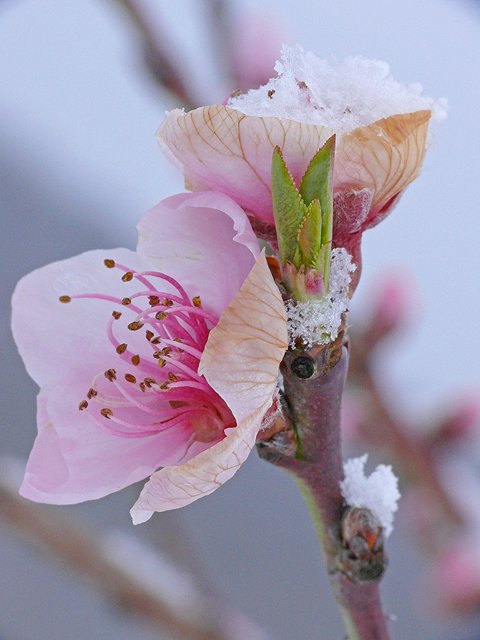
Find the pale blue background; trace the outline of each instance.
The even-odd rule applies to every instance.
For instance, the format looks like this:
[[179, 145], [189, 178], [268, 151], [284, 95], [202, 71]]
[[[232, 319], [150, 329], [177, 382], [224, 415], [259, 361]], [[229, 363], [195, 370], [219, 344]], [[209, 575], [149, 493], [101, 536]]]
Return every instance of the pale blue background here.
[[[113, 2], [105, 0], [5, 0], [0, 3], [0, 200], [1, 222], [2, 398], [0, 445], [2, 452], [26, 457], [34, 437], [34, 385], [29, 381], [11, 344], [7, 318], [10, 294], [16, 279], [36, 266], [95, 247], [135, 246], [134, 222], [158, 199], [182, 190], [182, 179], [161, 155], [153, 135], [166, 110], [176, 105], [152, 85], [141, 64], [136, 37]], [[454, 0], [342, 0], [332, 1], [282, 0], [263, 7], [274, 6], [289, 42], [299, 42], [323, 56], [363, 55], [387, 60], [398, 81], [421, 81], [428, 95], [449, 97], [450, 117], [437, 130], [421, 179], [410, 189], [393, 215], [364, 238], [364, 277], [358, 293], [359, 305], [378, 275], [388, 266], [404, 267], [414, 274], [422, 301], [409, 334], [385, 355], [385, 377], [391, 384], [392, 401], [409, 415], [424, 415], [448, 404], [458, 391], [480, 385], [478, 324], [480, 136], [479, 117], [480, 5]], [[252, 457], [231, 483], [210, 497], [179, 513], [161, 515], [134, 532], [155, 540], [198, 574], [201, 583], [269, 628], [276, 640], [342, 640], [342, 631], [326, 583], [314, 536], [301, 500], [288, 477]], [[150, 638], [147, 631], [118, 613], [80, 581], [21, 543], [0, 522], [0, 637], [5, 640], [120, 639]], [[424, 564], [400, 523], [390, 542], [391, 567], [385, 582], [386, 607], [398, 616], [395, 634], [398, 640], [473, 640], [480, 636], [480, 625], [469, 621], [448, 622], [423, 615], [426, 594], [412, 592]], [[172, 41], [182, 44], [181, 58], [189, 64], [200, 103], [220, 101], [230, 87], [219, 87], [200, 0], [152, 1], [146, 3], [169, 28]], [[136, 495], [134, 488], [99, 502], [71, 508], [72, 516], [93, 518], [99, 526], [129, 527], [128, 508]], [[230, 4], [238, 13], [258, 3], [237, 0]], [[174, 545], [180, 529], [189, 543]]]

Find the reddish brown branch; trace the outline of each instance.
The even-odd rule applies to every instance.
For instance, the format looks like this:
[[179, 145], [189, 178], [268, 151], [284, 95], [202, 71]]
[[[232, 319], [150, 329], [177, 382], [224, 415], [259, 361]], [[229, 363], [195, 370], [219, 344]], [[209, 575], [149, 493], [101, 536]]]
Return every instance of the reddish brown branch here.
[[[281, 432], [268, 441], [259, 443], [259, 454], [270, 462], [284, 468], [296, 478], [309, 506], [321, 541], [326, 562], [333, 588], [348, 630], [350, 640], [389, 640], [389, 633], [386, 618], [382, 610], [379, 592], [379, 579], [385, 566], [365, 580], [372, 553], [367, 553], [364, 559], [352, 557], [342, 531], [345, 505], [340, 489], [340, 481], [344, 478], [341, 452], [340, 429], [340, 415], [341, 401], [348, 364], [348, 354], [340, 338], [337, 344], [328, 349], [318, 347], [306, 352], [287, 352], [282, 367], [286, 398], [290, 411], [288, 416], [295, 431], [297, 447], [288, 447], [285, 432]], [[351, 560], [349, 574], [343, 568]]]
[[378, 443], [387, 445], [393, 454], [400, 469], [406, 477], [425, 486], [441, 508], [450, 523], [456, 526], [461, 525], [463, 520], [458, 510], [441, 482], [435, 462], [426, 443], [416, 434], [414, 430], [402, 421], [391, 411], [378, 386], [372, 368], [372, 355], [375, 345], [371, 345], [368, 335], [364, 336], [359, 335], [352, 338], [353, 352], [351, 361], [350, 378], [354, 383], [365, 395], [365, 408], [367, 413], [365, 428], [366, 434], [373, 436]]
[[[51, 508], [26, 501], [5, 485], [0, 484], [0, 518], [2, 522], [15, 529], [29, 542], [53, 553], [57, 559], [64, 562], [82, 574], [106, 595], [114, 599], [122, 608], [142, 616], [161, 631], [168, 631], [174, 637], [184, 640], [231, 640], [238, 637], [235, 628], [238, 622], [238, 615], [226, 613], [200, 593], [195, 594], [195, 602], [186, 601], [181, 610], [162, 598], [161, 594], [142, 582], [140, 577], [112, 559], [111, 554], [106, 552], [104, 535], [90, 533], [78, 526], [73, 526]], [[200, 604], [200, 610], [193, 619], [191, 612], [194, 605], [197, 611]]]
[[188, 86], [172, 52], [176, 51], [178, 47], [174, 46], [168, 42], [168, 38], [157, 25], [153, 28], [151, 21], [138, 0], [116, 0], [122, 6], [131, 22], [136, 28], [142, 40], [145, 63], [150, 72], [157, 83], [175, 95], [185, 109], [192, 109], [196, 106], [196, 101]]

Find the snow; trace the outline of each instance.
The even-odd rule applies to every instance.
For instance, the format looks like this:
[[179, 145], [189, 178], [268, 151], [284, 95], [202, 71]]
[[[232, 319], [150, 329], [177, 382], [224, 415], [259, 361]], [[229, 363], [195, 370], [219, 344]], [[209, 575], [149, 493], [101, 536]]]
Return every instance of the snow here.
[[343, 133], [393, 115], [431, 109], [433, 120], [441, 121], [446, 117], [447, 103], [443, 97], [437, 101], [422, 95], [422, 86], [418, 83], [404, 85], [394, 80], [386, 62], [359, 57], [350, 57], [337, 64], [331, 64], [310, 52], [306, 52], [298, 45], [294, 47], [283, 45], [280, 59], [275, 66], [277, 76], [265, 85], [230, 99], [228, 105], [247, 115], [279, 117], [329, 127], [338, 133]]
[[331, 264], [329, 280], [329, 291], [321, 299], [304, 302], [298, 302], [290, 301], [286, 303], [287, 321], [290, 347], [294, 348], [296, 340], [300, 338], [308, 349], [315, 344], [326, 344], [336, 339], [341, 322], [342, 314], [348, 309], [349, 301], [348, 291], [351, 278], [350, 275], [356, 268], [349, 253], [343, 247], [331, 251]]
[[345, 478], [340, 484], [342, 495], [349, 506], [367, 508], [377, 517], [384, 528], [386, 538], [390, 535], [393, 529], [394, 514], [398, 507], [397, 503], [400, 497], [398, 489], [398, 479], [395, 475], [390, 465], [378, 465], [370, 476], [366, 476], [364, 468], [368, 458], [367, 453], [361, 457], [348, 460], [344, 466]]

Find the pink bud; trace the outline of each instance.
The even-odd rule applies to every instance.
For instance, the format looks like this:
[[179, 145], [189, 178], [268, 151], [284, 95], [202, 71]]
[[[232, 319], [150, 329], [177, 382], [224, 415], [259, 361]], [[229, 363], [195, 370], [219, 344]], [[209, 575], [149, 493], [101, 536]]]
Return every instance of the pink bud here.
[[437, 597], [442, 608], [447, 608], [451, 610], [464, 611], [469, 609], [473, 606], [477, 606], [480, 598], [480, 559], [476, 548], [463, 541], [462, 543], [453, 545], [445, 550], [440, 556], [432, 577]]
[[416, 291], [411, 279], [405, 272], [396, 271], [392, 271], [384, 274], [381, 280], [378, 284], [372, 302], [372, 310], [369, 331], [376, 342], [397, 329], [406, 324], [410, 312], [415, 305]]
[[480, 397], [478, 393], [469, 392], [464, 394], [463, 398], [455, 405], [449, 416], [447, 416], [440, 428], [442, 440], [447, 439], [447, 440], [461, 438], [472, 433], [476, 428], [480, 426]]

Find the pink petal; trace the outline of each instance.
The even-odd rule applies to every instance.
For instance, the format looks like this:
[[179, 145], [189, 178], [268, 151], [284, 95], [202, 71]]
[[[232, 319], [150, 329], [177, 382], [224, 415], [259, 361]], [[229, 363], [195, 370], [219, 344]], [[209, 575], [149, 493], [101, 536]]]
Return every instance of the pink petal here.
[[138, 226], [138, 252], [156, 269], [164, 272], [178, 280], [191, 296], [201, 295], [203, 307], [219, 316], [228, 305], [246, 278], [259, 254], [258, 242], [244, 211], [226, 195], [210, 191], [176, 195], [161, 201], [144, 216]]
[[370, 125], [356, 129], [342, 137], [336, 152], [334, 176], [334, 191], [368, 188], [373, 194], [372, 208], [364, 227], [373, 226], [375, 217], [389, 201], [408, 186], [419, 175], [426, 149], [426, 138], [431, 111], [425, 110], [406, 114], [396, 115], [377, 121]]
[[278, 369], [288, 344], [285, 310], [279, 291], [271, 275], [263, 253], [262, 253], [240, 290], [222, 316], [218, 325], [211, 332], [199, 368], [210, 384], [226, 401], [237, 421], [237, 427], [227, 430], [225, 439], [182, 465], [163, 469], [153, 474], [131, 511], [132, 517], [135, 524], [148, 520], [154, 511], [163, 511], [185, 506], [199, 498], [208, 495], [232, 477], [248, 456], [253, 447], [264, 415], [270, 406], [275, 389]]
[[295, 180], [300, 180], [312, 157], [333, 132], [329, 128], [271, 117], [246, 116], [240, 112], [225, 106], [211, 105], [186, 113], [178, 109], [171, 112], [158, 131], [159, 142], [165, 152], [184, 173], [188, 187], [195, 191], [208, 189], [222, 192], [234, 199], [240, 206], [268, 222], [273, 222], [271, 190], [271, 164], [274, 147], [278, 145]]
[[25, 497], [35, 501], [54, 504], [71, 504], [100, 497], [116, 491], [147, 477], [162, 464], [176, 463], [185, 451], [185, 445], [188, 435], [178, 428], [155, 436], [137, 439], [118, 437], [105, 431], [91, 420], [88, 413], [78, 411], [78, 399], [83, 392], [75, 387], [77, 381], [65, 375], [64, 383], [42, 389], [38, 397], [37, 419], [38, 434], [28, 461], [25, 476], [20, 492]]
[[[105, 328], [111, 316], [112, 304], [99, 300], [74, 300], [68, 304], [59, 303], [59, 296], [69, 294], [105, 292], [123, 298], [139, 287], [135, 282], [125, 283], [121, 281], [121, 272], [116, 269], [107, 269], [103, 264], [104, 258], [112, 258], [136, 269], [148, 269], [148, 264], [133, 252], [125, 249], [91, 251], [66, 260], [55, 262], [30, 273], [18, 283], [12, 298], [12, 329], [17, 346], [30, 375], [40, 386], [63, 378], [64, 374], [74, 367], [79, 377], [85, 380], [106, 367], [105, 361], [111, 358], [112, 347], [106, 338]], [[88, 387], [78, 392], [83, 395]]]

